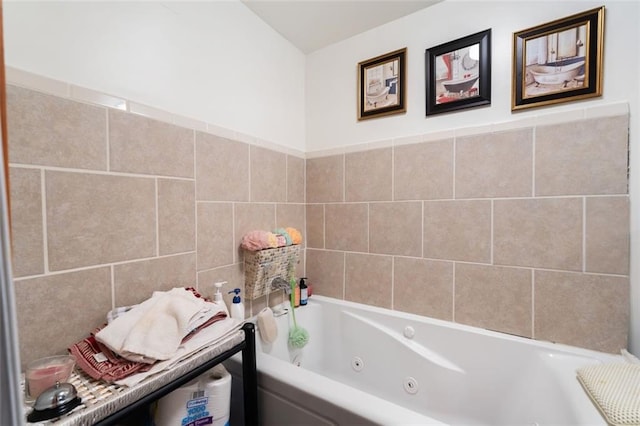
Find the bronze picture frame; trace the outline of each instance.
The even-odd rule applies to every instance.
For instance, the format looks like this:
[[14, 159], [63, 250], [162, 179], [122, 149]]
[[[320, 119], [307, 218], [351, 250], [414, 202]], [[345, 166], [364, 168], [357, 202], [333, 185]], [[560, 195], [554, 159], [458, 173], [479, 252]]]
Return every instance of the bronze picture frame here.
[[406, 112], [406, 55], [407, 49], [403, 48], [374, 58], [359, 62], [358, 67], [358, 120], [362, 120]]
[[487, 30], [430, 48], [425, 51], [426, 101], [426, 116], [491, 104], [491, 28]]
[[512, 111], [578, 100], [602, 95], [602, 78], [604, 35], [604, 6], [590, 10], [517, 32], [513, 34], [513, 50]]

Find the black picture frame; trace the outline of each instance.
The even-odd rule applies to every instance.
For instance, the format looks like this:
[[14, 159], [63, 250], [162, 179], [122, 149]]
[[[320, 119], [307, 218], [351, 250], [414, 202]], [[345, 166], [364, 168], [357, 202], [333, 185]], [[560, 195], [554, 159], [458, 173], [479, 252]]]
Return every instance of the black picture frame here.
[[426, 103], [426, 116], [472, 108], [491, 104], [491, 28], [483, 31], [446, 43], [425, 50]]
[[362, 120], [406, 112], [406, 47], [374, 58], [359, 62], [358, 67], [358, 120]]
[[604, 34], [604, 6], [513, 33], [513, 48], [512, 111], [578, 100], [602, 95], [602, 77]]

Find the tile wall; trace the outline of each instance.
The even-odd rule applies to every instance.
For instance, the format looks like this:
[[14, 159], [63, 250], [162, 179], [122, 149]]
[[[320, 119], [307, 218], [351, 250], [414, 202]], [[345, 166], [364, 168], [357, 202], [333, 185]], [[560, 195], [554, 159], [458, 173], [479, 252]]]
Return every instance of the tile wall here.
[[[250, 230], [290, 225], [306, 231], [306, 253], [297, 270], [311, 279], [315, 293], [520, 335], [612, 352], [626, 346], [629, 311], [629, 205], [627, 185], [628, 108], [617, 106], [550, 115], [545, 120], [521, 121], [406, 138], [324, 153], [299, 153], [225, 129], [82, 88], [9, 69], [8, 106], [14, 271], [22, 362], [60, 352], [102, 323], [109, 308], [141, 302], [154, 291], [192, 285], [211, 297], [215, 280], [229, 280], [226, 290], [243, 285], [242, 256], [238, 248], [241, 235]], [[247, 303], [247, 316], [282, 301], [281, 293]]]
[[565, 121], [508, 127], [498, 131], [484, 130], [452, 132], [449, 136], [405, 140], [337, 154], [308, 156], [307, 163], [307, 276], [320, 294], [543, 340], [547, 340], [616, 353], [627, 346], [629, 310], [629, 276], [628, 113], [614, 109]]
[[[251, 230], [290, 226], [305, 230], [304, 180], [306, 163], [303, 157], [237, 140], [250, 138], [221, 132], [215, 126], [179, 124], [172, 115], [159, 116], [151, 109], [105, 97], [74, 86], [63, 87], [61, 96], [12, 85], [7, 88], [14, 273], [22, 363], [61, 352], [104, 322], [106, 313], [114, 307], [140, 303], [154, 291], [192, 285], [208, 297], [214, 295], [213, 283], [220, 280], [230, 281], [224, 290], [243, 286], [242, 254], [238, 249], [242, 234]], [[282, 292], [246, 304], [246, 315], [282, 301]], [[299, 266], [300, 275], [304, 269], [304, 257]]]

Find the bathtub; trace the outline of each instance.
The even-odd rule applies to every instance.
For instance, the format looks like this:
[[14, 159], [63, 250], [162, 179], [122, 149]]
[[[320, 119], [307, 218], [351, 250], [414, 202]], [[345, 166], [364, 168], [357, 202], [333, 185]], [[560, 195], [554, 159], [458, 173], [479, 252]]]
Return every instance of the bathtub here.
[[[563, 345], [537, 341], [419, 316], [314, 295], [306, 306], [295, 309], [298, 324], [308, 330], [310, 337], [308, 345], [301, 349], [291, 349], [287, 343], [290, 314], [278, 317], [278, 340], [267, 346], [256, 336], [260, 415], [264, 425], [432, 424], [467, 425], [597, 425], [606, 423], [577, 380], [575, 372], [578, 367], [601, 362], [621, 362], [623, 357]], [[239, 364], [233, 361], [227, 368], [234, 374], [240, 374]]]

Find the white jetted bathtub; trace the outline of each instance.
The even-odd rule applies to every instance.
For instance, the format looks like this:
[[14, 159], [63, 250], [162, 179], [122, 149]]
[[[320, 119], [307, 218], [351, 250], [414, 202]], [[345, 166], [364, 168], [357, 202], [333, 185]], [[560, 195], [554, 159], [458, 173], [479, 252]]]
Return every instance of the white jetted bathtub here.
[[[309, 330], [310, 342], [302, 349], [291, 349], [287, 342], [290, 314], [278, 317], [278, 340], [267, 346], [256, 336], [260, 408], [263, 425], [381, 424], [385, 425], [426, 424], [477, 425], [591, 425], [606, 424], [576, 378], [576, 369], [582, 366], [604, 362], [621, 362], [623, 357], [578, 348], [527, 339], [409, 314], [314, 295], [306, 306], [295, 309], [298, 325]], [[228, 367], [239, 373], [238, 365]]]

